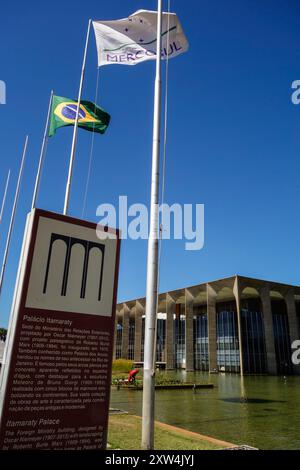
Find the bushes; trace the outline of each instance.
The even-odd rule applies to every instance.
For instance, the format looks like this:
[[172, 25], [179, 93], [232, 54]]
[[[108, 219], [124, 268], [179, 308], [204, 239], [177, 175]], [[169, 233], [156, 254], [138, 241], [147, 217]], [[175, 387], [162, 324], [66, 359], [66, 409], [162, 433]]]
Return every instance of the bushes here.
[[0, 328], [0, 340], [5, 341], [6, 339], [7, 334], [7, 330], [3, 328]]
[[157, 371], [156, 370], [155, 377], [155, 384], [158, 385], [177, 385], [186, 383], [182, 380], [178, 379], [174, 374], [174, 376], [170, 376], [170, 374], [166, 374], [165, 372]]
[[117, 359], [113, 361], [112, 368], [112, 372], [115, 373], [129, 373], [129, 371], [133, 368], [133, 364], [134, 364], [132, 360], [122, 359]]

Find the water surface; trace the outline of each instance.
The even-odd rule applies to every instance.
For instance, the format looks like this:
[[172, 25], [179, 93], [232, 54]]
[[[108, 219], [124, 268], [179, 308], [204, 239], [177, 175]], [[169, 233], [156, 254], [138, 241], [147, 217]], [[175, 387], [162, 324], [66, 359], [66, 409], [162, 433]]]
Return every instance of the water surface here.
[[[183, 372], [171, 373], [165, 372], [168, 375], [194, 382], [214, 382], [214, 389], [192, 390], [164, 390], [156, 391], [156, 419], [163, 422], [238, 444], [246, 444], [263, 449], [300, 449], [300, 377], [290, 377], [248, 376], [242, 382], [240, 376], [232, 374], [209, 375], [204, 373], [187, 373]], [[132, 413], [141, 415], [142, 405], [142, 391], [117, 390], [113, 389], [111, 397], [111, 407], [123, 409]]]

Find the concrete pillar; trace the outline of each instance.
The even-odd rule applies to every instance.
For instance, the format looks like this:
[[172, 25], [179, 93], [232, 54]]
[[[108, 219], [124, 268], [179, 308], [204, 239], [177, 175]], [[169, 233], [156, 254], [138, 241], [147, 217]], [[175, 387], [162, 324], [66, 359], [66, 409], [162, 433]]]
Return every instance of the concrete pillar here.
[[128, 306], [124, 303], [123, 306], [123, 319], [122, 340], [122, 351], [121, 356], [124, 360], [128, 358], [129, 340], [129, 320], [130, 310]]
[[[298, 323], [297, 319], [296, 306], [294, 294], [294, 291], [291, 289], [286, 293], [285, 298], [287, 309], [288, 320], [289, 326], [289, 331], [291, 346], [295, 340], [299, 340]], [[300, 365], [293, 364], [293, 370], [295, 374], [300, 375]], [[294, 350], [294, 349], [291, 348], [291, 356]]]
[[186, 366], [186, 371], [194, 371], [194, 348], [193, 327], [193, 309], [194, 299], [190, 292], [185, 288], [185, 344]]
[[216, 293], [212, 287], [207, 283], [207, 308], [208, 330], [208, 341], [209, 363], [209, 370], [218, 369], [217, 362], [217, 342], [216, 319]]
[[264, 326], [265, 336], [265, 340], [267, 359], [268, 370], [269, 374], [277, 375], [277, 365], [275, 347], [275, 342], [273, 324], [272, 310], [271, 306], [270, 291], [269, 286], [265, 285], [260, 290], [260, 296], [262, 304], [262, 310]]
[[172, 297], [167, 293], [166, 296], [166, 337], [165, 341], [166, 369], [170, 370], [174, 369], [174, 316], [176, 307], [176, 303]]
[[142, 316], [144, 312], [144, 310], [141, 304], [137, 301], [136, 300], [135, 311], [135, 328], [134, 349], [134, 361], [137, 362], [141, 362], [141, 351], [142, 331]]

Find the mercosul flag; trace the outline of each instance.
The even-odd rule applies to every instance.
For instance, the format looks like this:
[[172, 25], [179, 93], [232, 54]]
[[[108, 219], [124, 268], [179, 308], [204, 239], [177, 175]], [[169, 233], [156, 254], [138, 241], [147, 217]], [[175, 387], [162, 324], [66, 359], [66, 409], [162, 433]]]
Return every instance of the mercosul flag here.
[[[64, 126], [70, 126], [75, 124], [78, 102], [71, 99], [54, 95], [52, 102], [49, 130], [49, 138], [55, 134], [57, 128]], [[81, 101], [80, 105], [78, 122], [78, 126], [87, 130], [103, 134], [108, 126], [110, 121], [110, 115], [102, 109], [93, 103], [88, 101]]]
[[[113, 64], [134, 65], [147, 60], [156, 59], [157, 25], [157, 11], [139, 10], [127, 18], [110, 21], [93, 21], [93, 25], [95, 34], [98, 54], [98, 66]], [[161, 53], [163, 59], [174, 57], [188, 50], [188, 42], [185, 36], [178, 18], [175, 13], [163, 13], [162, 18], [162, 48]]]

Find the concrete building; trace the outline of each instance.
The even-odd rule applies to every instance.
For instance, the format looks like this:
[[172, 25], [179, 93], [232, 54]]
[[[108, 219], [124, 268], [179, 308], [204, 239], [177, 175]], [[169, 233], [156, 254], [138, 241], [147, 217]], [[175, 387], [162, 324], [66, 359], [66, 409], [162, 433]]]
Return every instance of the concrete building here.
[[[158, 303], [157, 336], [157, 362], [163, 364], [168, 369], [184, 368], [189, 371], [195, 370], [232, 372], [248, 374], [300, 374], [300, 366], [292, 364], [292, 342], [300, 337], [300, 287], [245, 277], [237, 275], [207, 283], [159, 294]], [[126, 358], [143, 363], [145, 297], [117, 304], [114, 358]]]

